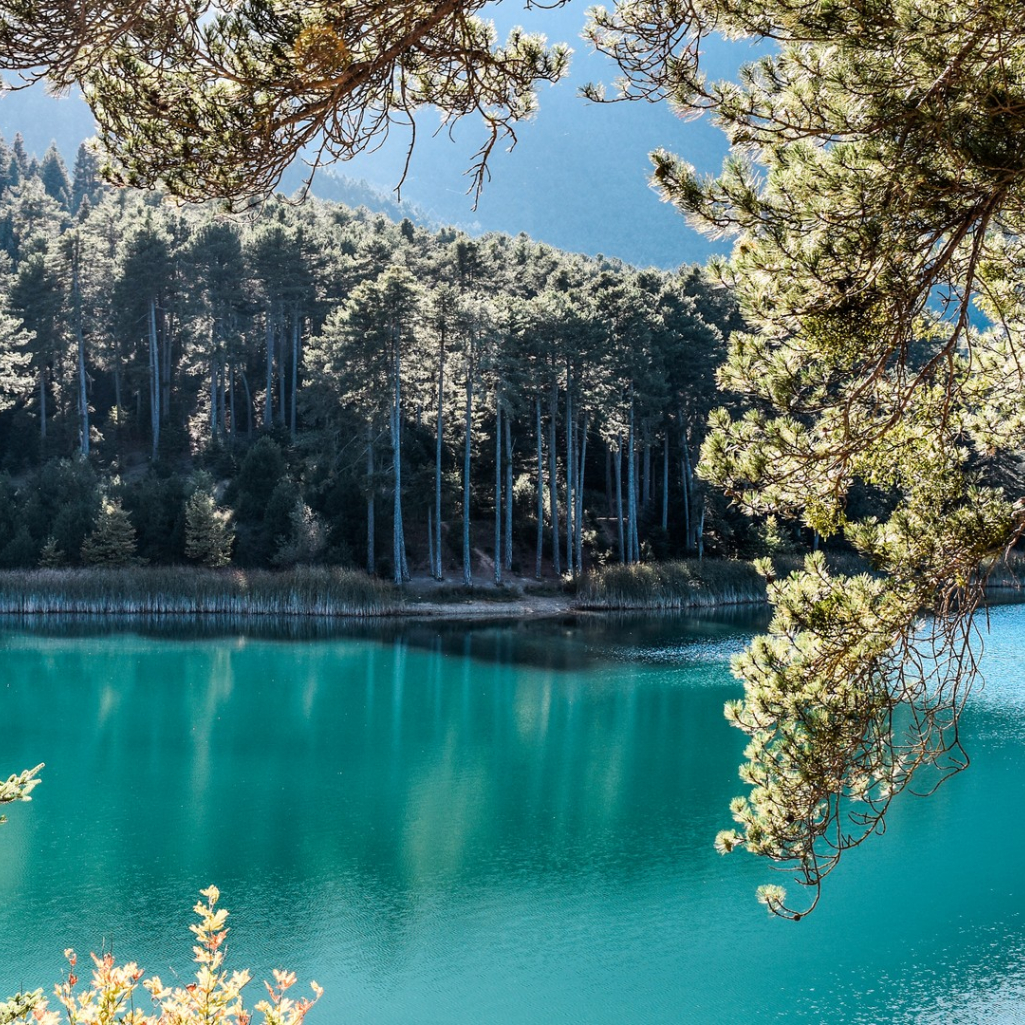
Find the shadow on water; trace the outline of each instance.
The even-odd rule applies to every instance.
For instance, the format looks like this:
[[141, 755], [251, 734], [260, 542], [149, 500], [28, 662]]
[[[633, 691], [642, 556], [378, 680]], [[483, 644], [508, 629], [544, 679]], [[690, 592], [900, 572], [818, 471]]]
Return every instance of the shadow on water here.
[[764, 629], [769, 619], [765, 609], [746, 606], [666, 612], [656, 615], [649, 613], [583, 613], [549, 618], [443, 619], [343, 619], [324, 617], [281, 617], [208, 615], [152, 616], [86, 616], [80, 615], [0, 616], [0, 633], [19, 633], [43, 637], [76, 638], [107, 637], [122, 634], [180, 642], [243, 638], [267, 641], [300, 642], [348, 640], [370, 642], [468, 658], [493, 665], [520, 665], [559, 671], [583, 670], [611, 662], [661, 662], [686, 653], [697, 655], [711, 644], [718, 657], [723, 645], [738, 650], [752, 634]]

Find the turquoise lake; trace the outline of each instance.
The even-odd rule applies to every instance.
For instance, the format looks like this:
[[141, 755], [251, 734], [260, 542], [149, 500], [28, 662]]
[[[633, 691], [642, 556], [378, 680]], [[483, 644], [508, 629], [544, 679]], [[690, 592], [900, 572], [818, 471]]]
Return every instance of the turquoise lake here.
[[1025, 606], [994, 609], [982, 664], [986, 679], [963, 718], [963, 739], [973, 764], [927, 800], [904, 795], [889, 816], [887, 832], [845, 856], [814, 914], [797, 924], [771, 919], [753, 897], [757, 884], [787, 881], [748, 854], [716, 855], [712, 839], [726, 825], [745, 739], [722, 719], [723, 702], [740, 694], [726, 663], [760, 624], [741, 618], [553, 622], [510, 626], [395, 625], [385, 629], [305, 630], [284, 638], [223, 627], [117, 630], [0, 627], [0, 772], [47, 762], [34, 803], [11, 806], [0, 834], [0, 994], [53, 984], [61, 975], [64, 948], [107, 950], [167, 979], [191, 974], [191, 909], [201, 888], [215, 882], [230, 913], [229, 964], [254, 968], [251, 1002], [273, 967], [286, 967], [326, 987], [308, 1025], [649, 1025], [766, 1022], [1025, 1023]]

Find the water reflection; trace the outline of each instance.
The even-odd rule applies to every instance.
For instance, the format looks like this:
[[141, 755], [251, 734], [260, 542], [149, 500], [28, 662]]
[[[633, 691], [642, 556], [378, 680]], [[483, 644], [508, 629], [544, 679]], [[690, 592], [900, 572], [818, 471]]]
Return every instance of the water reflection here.
[[0, 616], [0, 633], [14, 632], [58, 639], [110, 637], [132, 633], [144, 637], [183, 641], [216, 640], [234, 644], [244, 640], [308, 641], [341, 639], [364, 640], [386, 645], [400, 642], [410, 647], [489, 662], [532, 665], [557, 670], [583, 669], [611, 658], [621, 661], [673, 661], [686, 648], [690, 657], [703, 645], [706, 659], [716, 662], [727, 649], [731, 654], [769, 621], [764, 609], [746, 607], [666, 613], [656, 616], [633, 613], [617, 615], [587, 613], [525, 620], [461, 620], [385, 618], [359, 620], [318, 617], [275, 618], [263, 616], [82, 616], [76, 615]]

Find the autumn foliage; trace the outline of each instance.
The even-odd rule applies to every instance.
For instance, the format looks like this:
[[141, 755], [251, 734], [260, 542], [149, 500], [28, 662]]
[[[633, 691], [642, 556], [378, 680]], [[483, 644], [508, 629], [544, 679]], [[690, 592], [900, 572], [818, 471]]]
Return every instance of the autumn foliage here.
[[[220, 891], [212, 886], [202, 891], [194, 910], [200, 921], [189, 926], [195, 937], [193, 949], [197, 966], [195, 981], [183, 986], [165, 986], [157, 976], [142, 981], [155, 1009], [149, 1013], [135, 1006], [135, 995], [144, 973], [135, 962], [117, 965], [112, 954], [92, 955], [93, 969], [89, 983], [83, 986], [76, 972], [77, 956], [73, 950], [64, 951], [71, 968], [63, 981], [54, 988], [54, 999], [59, 1008], [51, 1007], [41, 990], [17, 995], [0, 1006], [0, 1025], [60, 1025], [65, 1018], [68, 1025], [251, 1025], [253, 1015], [246, 1007], [241, 993], [252, 979], [247, 970], [229, 972], [224, 966], [228, 910], [216, 908]], [[267, 997], [254, 1005], [264, 1025], [300, 1025], [323, 991], [312, 982], [313, 998], [293, 998], [286, 993], [297, 981], [294, 972], [274, 971], [274, 984], [266, 983]]]

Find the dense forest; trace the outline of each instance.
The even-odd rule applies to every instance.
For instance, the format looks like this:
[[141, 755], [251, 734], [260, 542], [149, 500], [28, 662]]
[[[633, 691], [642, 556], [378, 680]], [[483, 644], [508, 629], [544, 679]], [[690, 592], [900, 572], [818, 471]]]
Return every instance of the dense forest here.
[[231, 216], [215, 205], [173, 205], [157, 193], [105, 188], [94, 153], [83, 144], [70, 174], [55, 147], [36, 160], [18, 138], [0, 145], [0, 238], [3, 304], [0, 326], [0, 567], [141, 563], [282, 567], [311, 562], [358, 566], [401, 583], [412, 574], [500, 580], [503, 573], [575, 575], [592, 563], [738, 550], [751, 541], [692, 474], [709, 411], [721, 403], [714, 376], [739, 315], [729, 294], [707, 284], [695, 266], [672, 273], [634, 270], [613, 259], [565, 254], [528, 238], [435, 231], [332, 203], [273, 199], [250, 217]]

